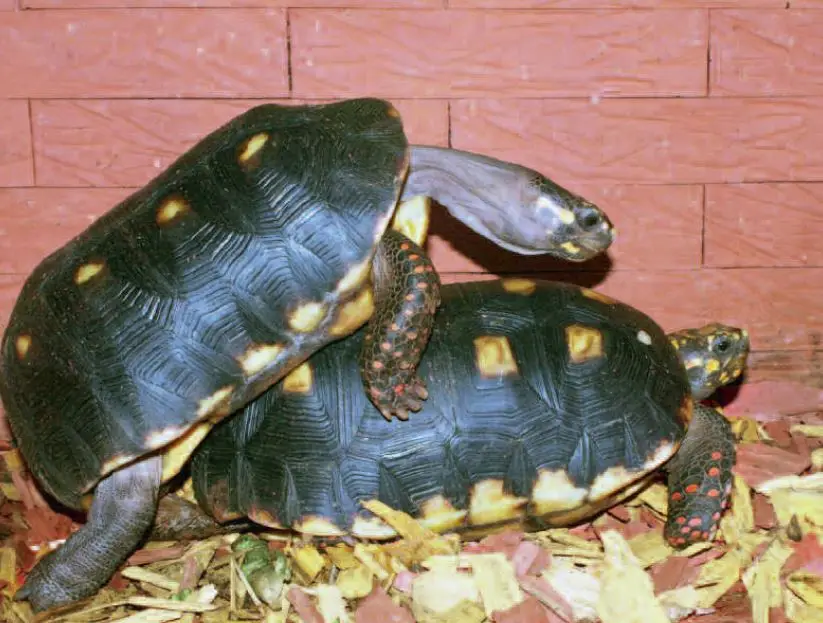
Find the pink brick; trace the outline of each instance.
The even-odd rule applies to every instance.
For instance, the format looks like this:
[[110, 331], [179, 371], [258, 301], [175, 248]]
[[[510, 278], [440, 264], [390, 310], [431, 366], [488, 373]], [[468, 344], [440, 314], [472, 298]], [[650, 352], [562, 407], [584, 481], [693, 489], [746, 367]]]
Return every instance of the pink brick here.
[[453, 147], [477, 151], [534, 166], [561, 183], [604, 182], [637, 182], [658, 184], [784, 180], [812, 181], [823, 179], [823, 151], [819, 147], [819, 137], [823, 135], [823, 98], [707, 98], [653, 99], [606, 99], [599, 101], [559, 100], [461, 100], [451, 104]]
[[26, 188], [22, 189], [0, 189], [0, 274], [15, 274], [26, 275], [47, 255], [64, 244], [87, 227], [91, 222], [128, 195], [130, 191], [123, 189], [74, 189]]
[[367, 7], [390, 9], [401, 8], [440, 8], [444, 6], [444, 0], [20, 0], [22, 5], [26, 8], [124, 8], [130, 7], [151, 8], [190, 7], [258, 7], [264, 8], [277, 7], [325, 7], [339, 7], [344, 8]]
[[[32, 108], [38, 184], [50, 186], [142, 186], [208, 133], [260, 101], [235, 100], [69, 100], [65, 101], [33, 101]], [[399, 100], [394, 102], [403, 116], [409, 139], [417, 142], [445, 145], [448, 140], [448, 116], [446, 103], [442, 101]]]
[[294, 94], [300, 97], [337, 97], [363, 93], [404, 97], [542, 97], [606, 95], [703, 95], [706, 91], [707, 12], [703, 11], [500, 11], [359, 11], [295, 10], [291, 12], [292, 69]]
[[[645, 8], [649, 9], [672, 8], [752, 8], [760, 7], [771, 8], [784, 8], [787, 0], [449, 0], [449, 8], [483, 8], [516, 9], [613, 9], [617, 8], [628, 9]], [[792, 6], [796, 6], [796, 1], [792, 1]], [[817, 0], [807, 0], [807, 2], [814, 2]]]
[[823, 12], [815, 10], [761, 10], [747, 11], [726, 10], [713, 12], [711, 22], [711, 91], [713, 95], [823, 95], [823, 48], [820, 34], [823, 30]]
[[[699, 268], [701, 260], [701, 241], [703, 214], [703, 186], [606, 186], [582, 184], [570, 188], [598, 204], [608, 213], [618, 231], [617, 239], [608, 252], [612, 270], [643, 269], [652, 266], [658, 269]], [[581, 265], [554, 260], [546, 256], [524, 257], [498, 248], [440, 210], [433, 214], [431, 236], [428, 249], [438, 270], [449, 272], [490, 272], [494, 273], [584, 270], [603, 263], [602, 258]]]
[[0, 336], [5, 331], [12, 308], [22, 286], [25, 278], [23, 275], [6, 275], [0, 274]]
[[8, 101], [0, 100], [0, 186], [25, 186], [33, 183], [32, 152], [28, 105], [27, 101]]
[[48, 11], [20, 11], [0, 14], [0, 81], [7, 97], [61, 98], [86, 97], [278, 97], [288, 94], [285, 11], [279, 10], [223, 10], [195, 11], [171, 9], [161, 10]]
[[720, 267], [749, 266], [754, 267], [823, 265], [823, 246], [820, 241], [823, 230], [823, 184], [810, 184], [776, 183], [745, 185], [711, 185], [707, 187], [707, 198], [705, 232], [705, 265]]

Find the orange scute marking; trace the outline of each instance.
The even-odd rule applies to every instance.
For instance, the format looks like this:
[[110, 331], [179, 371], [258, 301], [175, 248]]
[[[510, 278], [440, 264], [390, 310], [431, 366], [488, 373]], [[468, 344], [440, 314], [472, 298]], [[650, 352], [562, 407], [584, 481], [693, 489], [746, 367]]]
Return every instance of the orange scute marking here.
[[690, 521], [689, 519], [688, 525], [693, 527], [698, 526], [702, 524], [702, 521], [700, 517], [693, 517]]
[[707, 472], [710, 477], [715, 477], [719, 475], [720, 471], [718, 467], [711, 467]]
[[714, 451], [711, 455], [711, 459], [714, 460], [720, 460], [722, 457], [722, 453], [718, 451]]
[[710, 497], [715, 498], [720, 496], [720, 491], [716, 489], [712, 489], [707, 492], [707, 495]]
[[379, 361], [376, 360], [372, 362], [372, 368], [376, 370], [379, 370], [383, 368], [383, 363]]
[[686, 493], [692, 494], [697, 492], [699, 488], [697, 484], [689, 484], [685, 489]]
[[698, 539], [701, 537], [702, 533], [699, 531], [693, 531], [690, 536], [693, 539]]
[[683, 516], [678, 516], [675, 521], [679, 524], [683, 524], [686, 523], [686, 518]]
[[670, 497], [672, 501], [678, 501], [682, 500], [683, 496], [680, 492], [673, 492]]

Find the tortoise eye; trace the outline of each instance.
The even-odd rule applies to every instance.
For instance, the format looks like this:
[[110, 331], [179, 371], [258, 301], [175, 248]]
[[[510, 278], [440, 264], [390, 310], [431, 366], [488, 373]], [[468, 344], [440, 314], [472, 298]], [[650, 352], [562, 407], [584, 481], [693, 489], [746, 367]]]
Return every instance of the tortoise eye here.
[[713, 348], [716, 352], [723, 353], [727, 352], [731, 346], [731, 341], [727, 336], [723, 336], [716, 339], [714, 343]]

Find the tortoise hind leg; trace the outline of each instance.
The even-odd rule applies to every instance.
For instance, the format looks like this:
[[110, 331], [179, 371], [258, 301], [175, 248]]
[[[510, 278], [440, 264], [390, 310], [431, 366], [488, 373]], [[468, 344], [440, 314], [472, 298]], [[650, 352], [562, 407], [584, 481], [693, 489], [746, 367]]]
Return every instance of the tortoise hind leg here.
[[440, 280], [431, 262], [421, 247], [398, 231], [388, 230], [377, 248], [373, 268], [375, 309], [368, 323], [360, 356], [361, 373], [368, 396], [388, 421], [395, 415], [402, 420], [407, 419], [409, 411], [418, 411], [427, 395], [425, 384], [417, 375], [416, 371], [432, 329], [435, 313], [440, 302]]
[[681, 448], [667, 466], [669, 499], [667, 522], [664, 531], [667, 542], [678, 550], [696, 542], [709, 541], [714, 538], [721, 515], [727, 506], [732, 484], [732, 471], [736, 458], [735, 445], [729, 422], [715, 409], [696, 402], [693, 417]]
[[101, 481], [97, 487], [85, 525], [69, 537], [61, 547], [43, 557], [30, 572], [23, 586], [15, 595], [16, 600], [27, 599], [35, 612], [69, 604], [91, 596], [108, 582], [121, 563], [129, 556], [145, 534], [154, 519], [161, 479], [162, 457], [156, 456], [116, 471]]

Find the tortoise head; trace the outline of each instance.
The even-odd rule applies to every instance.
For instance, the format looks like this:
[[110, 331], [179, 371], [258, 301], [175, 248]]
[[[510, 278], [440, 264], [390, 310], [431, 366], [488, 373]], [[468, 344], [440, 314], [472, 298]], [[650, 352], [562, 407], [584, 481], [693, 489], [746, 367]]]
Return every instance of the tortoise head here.
[[702, 327], [681, 330], [669, 334], [669, 339], [676, 349], [685, 367], [694, 398], [700, 400], [709, 396], [720, 387], [737, 379], [745, 369], [750, 348], [749, 336], [746, 330], [719, 323], [711, 323]]
[[596, 205], [553, 182], [538, 172], [523, 166], [468, 152], [445, 148], [412, 146], [409, 174], [403, 193], [403, 199], [424, 195], [431, 197], [467, 226], [502, 248], [523, 255], [548, 254], [568, 261], [583, 262], [606, 251], [615, 239], [615, 230], [607, 215]]

